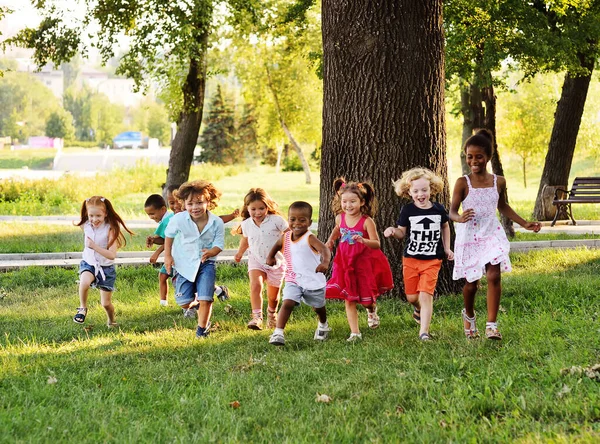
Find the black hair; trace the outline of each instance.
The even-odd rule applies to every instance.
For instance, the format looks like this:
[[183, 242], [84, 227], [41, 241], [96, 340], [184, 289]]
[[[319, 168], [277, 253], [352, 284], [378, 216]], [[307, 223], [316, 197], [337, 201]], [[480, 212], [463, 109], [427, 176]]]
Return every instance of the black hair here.
[[177, 190], [178, 190], [181, 185], [177, 185], [173, 184], [171, 185], [170, 185], [166, 188], [166, 192], [169, 193], [169, 192], [172, 193]]
[[151, 194], [147, 199], [144, 205], [145, 208], [150, 207], [154, 208], [155, 209], [159, 209], [163, 207], [166, 207], [166, 203], [164, 199], [161, 195], [157, 194]]
[[288, 214], [291, 209], [300, 210], [306, 210], [309, 214], [309, 219], [312, 219], [312, 215], [313, 209], [311, 205], [307, 202], [303, 201], [295, 201], [289, 206], [288, 210]]
[[466, 153], [468, 146], [476, 146], [482, 148], [487, 156], [491, 158], [494, 150], [493, 137], [492, 133], [487, 129], [479, 129], [476, 133], [467, 139], [462, 150]]

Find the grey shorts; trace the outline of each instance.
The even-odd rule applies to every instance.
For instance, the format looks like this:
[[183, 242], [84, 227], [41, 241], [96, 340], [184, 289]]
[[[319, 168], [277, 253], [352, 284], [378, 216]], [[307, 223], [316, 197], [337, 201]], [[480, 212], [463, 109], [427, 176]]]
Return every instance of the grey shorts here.
[[312, 290], [303, 289], [303, 288], [293, 283], [286, 283], [283, 292], [283, 300], [293, 300], [298, 305], [302, 302], [314, 308], [321, 308], [325, 306], [325, 287], [320, 289]]

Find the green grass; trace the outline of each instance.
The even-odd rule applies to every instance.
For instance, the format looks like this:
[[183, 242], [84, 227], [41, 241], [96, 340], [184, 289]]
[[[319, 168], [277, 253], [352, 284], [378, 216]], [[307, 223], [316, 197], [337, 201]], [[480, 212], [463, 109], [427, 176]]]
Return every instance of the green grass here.
[[0, 150], [0, 169], [20, 169], [25, 167], [30, 169], [41, 170], [47, 170], [52, 169], [55, 151], [50, 149], [30, 150], [24, 150], [12, 151], [8, 149]]
[[[156, 269], [119, 267], [115, 302], [120, 330], [106, 330], [97, 292], [91, 292], [91, 307], [85, 329], [71, 321], [77, 303], [75, 270], [34, 268], [1, 274], [0, 327], [4, 334], [0, 341], [0, 442], [215, 442], [594, 442], [600, 440], [600, 393], [598, 383], [584, 376], [560, 376], [562, 367], [595, 365], [599, 360], [600, 250], [550, 251], [513, 255], [514, 272], [504, 275], [500, 326], [505, 338], [501, 343], [484, 340], [465, 341], [459, 315], [462, 304], [460, 295], [436, 300], [431, 343], [421, 344], [407, 304], [389, 298], [380, 302], [381, 328], [370, 332], [361, 311], [364, 342], [354, 345], [346, 343], [348, 328], [342, 303], [327, 303], [333, 337], [322, 345], [313, 342], [314, 314], [304, 306], [294, 313], [286, 333], [287, 345], [278, 349], [267, 344], [269, 332], [251, 332], [244, 327], [250, 311], [245, 267], [218, 266], [218, 281], [232, 288], [231, 309], [216, 301], [212, 320], [219, 326], [206, 342], [194, 339], [194, 322], [182, 318], [177, 307], [158, 307]], [[484, 285], [477, 299], [478, 323], [483, 328], [485, 308]], [[329, 405], [315, 402], [317, 392], [331, 396]], [[236, 400], [241, 404], [236, 410], [229, 405]]]

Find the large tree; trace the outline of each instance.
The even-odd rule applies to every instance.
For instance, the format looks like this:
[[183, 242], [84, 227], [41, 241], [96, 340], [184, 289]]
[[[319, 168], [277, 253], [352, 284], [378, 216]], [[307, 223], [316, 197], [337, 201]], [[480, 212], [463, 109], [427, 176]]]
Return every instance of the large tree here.
[[[334, 217], [328, 204], [333, 198], [332, 184], [335, 177], [343, 175], [349, 180], [369, 180], [373, 183], [380, 202], [380, 209], [375, 220], [381, 234], [383, 227], [393, 225], [398, 217], [400, 201], [393, 191], [392, 180], [399, 178], [403, 171], [419, 165], [430, 168], [442, 177], [447, 186], [447, 173], [444, 121], [444, 41], [442, 25], [442, 0], [386, 0], [375, 3], [341, 2], [334, 0], [323, 0], [322, 9], [324, 98], [319, 231], [319, 237], [326, 238], [333, 227]], [[382, 245], [395, 272], [396, 295], [403, 287], [400, 270], [402, 256], [401, 247], [392, 240], [382, 240]], [[456, 283], [451, 280], [449, 267], [444, 267], [437, 289], [443, 292], [456, 291]], [[435, 197], [446, 207], [449, 203], [449, 189], [446, 185], [442, 194]]]

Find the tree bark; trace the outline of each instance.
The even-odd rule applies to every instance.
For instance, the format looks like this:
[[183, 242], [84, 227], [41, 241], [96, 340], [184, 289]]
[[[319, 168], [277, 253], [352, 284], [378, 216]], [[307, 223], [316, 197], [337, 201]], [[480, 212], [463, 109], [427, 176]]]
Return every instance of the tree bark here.
[[186, 80], [182, 88], [183, 94], [183, 108], [177, 120], [177, 132], [173, 140], [170, 156], [165, 187], [172, 185], [180, 185], [188, 180], [194, 153], [202, 120], [206, 79], [206, 46], [208, 35], [204, 34], [202, 45], [204, 51], [191, 59]]
[[[336, 0], [323, 0], [322, 13], [324, 92], [319, 231], [319, 238], [326, 239], [334, 225], [334, 216], [329, 205], [333, 197], [332, 182], [338, 176], [345, 176], [347, 180], [372, 181], [381, 206], [375, 220], [381, 239], [381, 245], [391, 264], [396, 287], [392, 294], [398, 296], [404, 293], [401, 277], [402, 248], [399, 242], [382, 237], [383, 228], [394, 225], [399, 213], [400, 201], [393, 190], [391, 181], [399, 178], [403, 171], [419, 165], [430, 168], [443, 178], [445, 186], [440, 196], [432, 196], [445, 206], [449, 206], [444, 120], [444, 43], [441, 0], [383, 0], [377, 3], [343, 2]], [[456, 292], [460, 287], [451, 278], [451, 268], [445, 261], [438, 283], [438, 293]]]
[[563, 85], [560, 99], [557, 104], [554, 123], [536, 200], [532, 217], [537, 220], [551, 220], [552, 218], [549, 211], [544, 211], [543, 198], [543, 190], [545, 186], [553, 186], [568, 187], [568, 181], [579, 129], [594, 65], [594, 58], [587, 59], [581, 54], [582, 67], [587, 69], [588, 74], [576, 76], [567, 71]]
[[463, 149], [465, 142], [473, 133], [474, 126], [473, 123], [473, 114], [471, 106], [471, 88], [466, 82], [460, 87], [461, 105], [461, 113], [463, 117], [462, 132], [462, 141], [460, 153], [460, 157], [462, 174], [466, 175], [470, 173], [469, 167], [466, 161], [466, 154]]
[[303, 153], [301, 148], [294, 138], [285, 121], [279, 102], [277, 94], [273, 85], [271, 75], [268, 66], [265, 66], [267, 77], [267, 82], [270, 90], [273, 96], [275, 106], [277, 111], [280, 124], [284, 132], [297, 154], [301, 162], [305, 176], [305, 184], [311, 184], [311, 176], [310, 167]]

